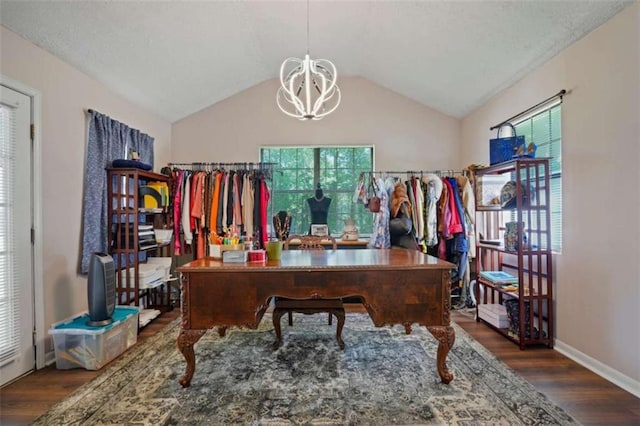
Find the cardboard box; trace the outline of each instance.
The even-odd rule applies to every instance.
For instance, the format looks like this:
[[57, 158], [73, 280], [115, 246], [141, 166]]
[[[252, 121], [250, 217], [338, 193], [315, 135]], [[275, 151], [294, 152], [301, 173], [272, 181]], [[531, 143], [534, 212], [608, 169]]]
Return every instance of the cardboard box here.
[[137, 342], [139, 308], [132, 306], [117, 306], [112, 317], [114, 322], [108, 325], [100, 327], [91, 327], [86, 324], [89, 319], [88, 314], [84, 314], [53, 324], [49, 332], [53, 337], [56, 362], [56, 368], [63, 369], [84, 368], [88, 370], [98, 370], [111, 361]]
[[509, 328], [509, 320], [507, 314], [506, 307], [500, 304], [478, 304], [478, 316], [482, 319], [495, 327], [500, 328]]
[[225, 245], [213, 244], [209, 244], [209, 256], [210, 256], [216, 259], [222, 259], [224, 251], [239, 251], [244, 249], [244, 244], [231, 244]]

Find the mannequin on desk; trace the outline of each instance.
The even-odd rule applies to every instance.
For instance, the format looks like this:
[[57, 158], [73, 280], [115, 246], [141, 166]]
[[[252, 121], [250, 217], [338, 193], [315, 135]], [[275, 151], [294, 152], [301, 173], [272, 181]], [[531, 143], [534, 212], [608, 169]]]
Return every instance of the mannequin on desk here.
[[[309, 206], [311, 214], [311, 224], [327, 224], [327, 220], [329, 208], [331, 203], [331, 198], [324, 196], [323, 191], [319, 183], [318, 182], [314, 197], [308, 198], [307, 202]], [[311, 228], [308, 233], [311, 234]]]

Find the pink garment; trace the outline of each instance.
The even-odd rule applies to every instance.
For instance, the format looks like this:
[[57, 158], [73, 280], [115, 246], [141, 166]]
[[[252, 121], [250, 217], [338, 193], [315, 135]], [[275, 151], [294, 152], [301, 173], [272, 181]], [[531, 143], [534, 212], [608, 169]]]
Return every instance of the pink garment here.
[[266, 183], [264, 179], [260, 179], [261, 190], [260, 193], [260, 222], [262, 231], [261, 234], [262, 247], [266, 247], [266, 244], [269, 238], [267, 230], [267, 209], [270, 196], [269, 190]]
[[240, 173], [236, 173], [234, 176], [233, 199], [233, 221], [235, 225], [239, 228], [243, 223], [242, 219], [241, 200], [241, 194], [240, 189], [242, 184], [241, 179]]
[[448, 234], [452, 236], [457, 233], [464, 232], [464, 229], [456, 206], [455, 197], [451, 183], [447, 179], [443, 179], [443, 183], [447, 186], [448, 190], [448, 209], [450, 212], [450, 219], [448, 223]]
[[173, 184], [174, 192], [173, 214], [174, 240], [174, 253], [177, 257], [181, 255], [180, 231], [181, 209], [181, 198], [183, 174], [183, 170], [179, 170], [176, 172], [174, 172], [174, 186]]

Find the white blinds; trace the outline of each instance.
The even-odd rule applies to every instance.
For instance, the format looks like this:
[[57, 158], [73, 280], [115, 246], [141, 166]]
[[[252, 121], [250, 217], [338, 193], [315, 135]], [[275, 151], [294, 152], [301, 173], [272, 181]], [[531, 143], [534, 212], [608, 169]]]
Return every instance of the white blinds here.
[[537, 145], [536, 157], [550, 157], [550, 180], [551, 234], [551, 249], [559, 253], [562, 248], [562, 168], [561, 103], [555, 103], [544, 107], [534, 112], [522, 120], [514, 124], [518, 135], [525, 135], [527, 145], [530, 141]]
[[20, 347], [20, 302], [18, 281], [15, 276], [17, 258], [15, 254], [15, 244], [12, 234], [13, 218], [12, 209], [15, 185], [13, 181], [15, 162], [15, 110], [0, 103], [0, 364], [3, 364], [18, 354]]

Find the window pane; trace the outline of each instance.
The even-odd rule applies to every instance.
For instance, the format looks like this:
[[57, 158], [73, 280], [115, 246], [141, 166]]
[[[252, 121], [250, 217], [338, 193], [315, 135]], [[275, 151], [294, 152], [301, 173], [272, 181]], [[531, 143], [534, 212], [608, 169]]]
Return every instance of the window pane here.
[[315, 184], [320, 183], [325, 196], [331, 198], [327, 222], [332, 235], [339, 235], [343, 228], [345, 219], [354, 219], [361, 234], [370, 234], [372, 224], [372, 214], [360, 204], [354, 204], [352, 198], [360, 173], [373, 171], [373, 147], [331, 147], [311, 148], [299, 147], [261, 148], [261, 160], [277, 163], [275, 167], [276, 172], [272, 183], [271, 210], [274, 214], [279, 211], [288, 211], [292, 217], [291, 233], [308, 233], [311, 222], [311, 217], [307, 199], [315, 195]]
[[526, 143], [533, 142], [537, 145], [536, 157], [548, 157], [550, 170], [550, 197], [552, 249], [556, 251], [561, 251], [562, 245], [562, 164], [561, 133], [561, 103], [539, 113], [515, 125], [518, 135], [525, 135]]

